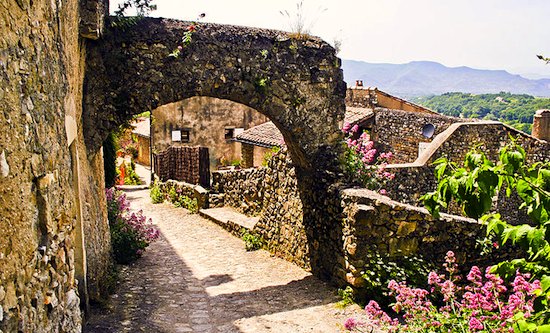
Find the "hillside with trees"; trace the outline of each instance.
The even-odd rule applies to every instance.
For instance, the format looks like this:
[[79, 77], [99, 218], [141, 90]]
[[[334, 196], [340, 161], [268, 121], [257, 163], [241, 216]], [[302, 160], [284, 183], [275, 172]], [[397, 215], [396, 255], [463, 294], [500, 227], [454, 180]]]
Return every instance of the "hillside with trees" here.
[[475, 118], [489, 120], [497, 120], [510, 125], [518, 129], [527, 133], [531, 133], [533, 117], [536, 111], [540, 109], [550, 109], [550, 98], [538, 98], [525, 94], [514, 94], [502, 92], [497, 94], [481, 94], [477, 95], [468, 93], [453, 92], [435, 96], [423, 97], [418, 97], [413, 100], [414, 102], [425, 106], [442, 114], [458, 117], [469, 118]]

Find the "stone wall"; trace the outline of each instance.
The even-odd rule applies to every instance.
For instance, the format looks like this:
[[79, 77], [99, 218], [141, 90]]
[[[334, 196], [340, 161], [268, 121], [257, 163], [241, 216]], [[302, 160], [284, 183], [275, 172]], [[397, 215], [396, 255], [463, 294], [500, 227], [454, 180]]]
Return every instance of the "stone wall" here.
[[[153, 124], [153, 139], [155, 151], [161, 151], [171, 146], [201, 146], [208, 147], [210, 152], [210, 164], [213, 169], [220, 165], [222, 159], [228, 163], [241, 159], [241, 144], [232, 140], [235, 134], [230, 137], [226, 137], [226, 129], [247, 129], [268, 121], [267, 117], [255, 110], [242, 104], [216, 98], [206, 97], [194, 97], [178, 102], [172, 103], [159, 107], [152, 112], [155, 120]], [[189, 130], [189, 140], [185, 142], [172, 142], [171, 131], [180, 129]]]
[[81, 322], [76, 275], [82, 268], [75, 258], [79, 241], [78, 233], [80, 219], [79, 205], [76, 199], [75, 146], [79, 139], [76, 133], [77, 119], [81, 113], [80, 102], [82, 79], [78, 8], [78, 1], [53, 2], [44, 0], [2, 1], [0, 5], [0, 20], [3, 24], [0, 39], [0, 98], [3, 104], [0, 116], [0, 176], [0, 316], [0, 332], [80, 332]]
[[273, 156], [266, 167], [247, 169], [235, 171], [219, 171], [213, 172], [213, 178], [212, 191], [222, 196], [224, 205], [233, 207], [244, 214], [260, 216], [260, 219], [254, 230], [267, 242], [267, 249], [271, 252], [306, 269], [311, 269], [308, 240], [303, 222], [303, 210], [302, 203], [298, 190], [296, 175], [291, 161], [286, 152], [282, 151]]
[[442, 132], [446, 129], [453, 123], [463, 121], [460, 119], [436, 114], [404, 111], [391, 109], [375, 108], [375, 119], [371, 135], [371, 139], [376, 142], [381, 151], [391, 151], [394, 155], [393, 163], [407, 163], [414, 162], [419, 155], [419, 143], [423, 142], [427, 143], [431, 142], [433, 138], [426, 138], [422, 133], [423, 126], [430, 124], [435, 125], [435, 132], [434, 136]]
[[452, 215], [442, 214], [441, 220], [434, 220], [426, 209], [404, 204], [394, 201], [387, 197], [365, 189], [347, 189], [342, 191], [342, 206], [344, 207], [343, 230], [346, 266], [346, 282], [358, 290], [368, 285], [362, 275], [368, 273], [374, 267], [368, 258], [373, 251], [377, 252], [386, 260], [398, 260], [406, 256], [422, 259], [426, 264], [441, 267], [447, 251], [451, 250], [455, 252], [459, 264], [486, 266], [504, 258], [509, 259], [517, 250], [502, 249], [484, 257], [480, 255], [481, 249], [476, 241], [484, 237], [487, 228], [475, 220]]
[[[446, 156], [453, 162], [462, 163], [466, 154], [472, 147], [477, 146], [494, 162], [498, 161], [498, 151], [509, 142], [509, 136], [517, 137], [517, 141], [526, 150], [528, 163], [539, 161], [548, 161], [550, 157], [550, 144], [544, 141], [538, 140], [501, 123], [497, 122], [476, 122], [472, 123], [458, 123], [451, 126], [443, 133], [434, 139], [432, 143], [415, 163], [407, 164], [397, 164], [388, 166], [389, 170], [396, 175], [394, 180], [388, 183], [386, 187], [389, 196], [395, 200], [414, 205], [420, 205], [418, 200], [421, 195], [436, 189], [437, 184], [434, 173], [434, 168], [429, 165], [439, 157]], [[517, 197], [507, 198], [502, 190], [496, 203], [495, 207], [508, 222], [515, 224], [526, 220], [526, 215], [517, 209], [520, 202]], [[453, 213], [461, 214], [461, 210], [454, 206]]]
[[197, 200], [198, 209], [209, 208], [209, 191], [203, 188], [202, 186], [173, 180], [169, 180], [165, 182], [161, 182], [160, 180], [157, 180], [157, 185], [158, 184], [161, 192], [164, 196], [165, 200], [172, 201], [170, 198], [170, 193], [172, 189], [176, 192], [178, 196], [182, 196]]
[[150, 166], [151, 164], [150, 138], [139, 135], [137, 135], [137, 138], [138, 156], [136, 160], [137, 163], [147, 166]]

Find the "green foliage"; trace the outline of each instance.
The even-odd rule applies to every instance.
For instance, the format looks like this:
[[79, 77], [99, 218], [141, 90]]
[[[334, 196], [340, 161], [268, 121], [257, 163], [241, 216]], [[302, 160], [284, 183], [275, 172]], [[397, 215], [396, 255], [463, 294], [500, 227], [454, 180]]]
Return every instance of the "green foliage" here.
[[338, 291], [338, 296], [342, 299], [337, 303], [337, 307], [343, 308], [347, 306], [355, 303], [354, 291], [353, 290], [350, 286], [348, 286], [344, 289], [339, 288]]
[[241, 237], [242, 239], [245, 243], [245, 247], [246, 251], [254, 251], [259, 249], [263, 247], [264, 241], [261, 237], [253, 233], [252, 233], [245, 229], [241, 229]]
[[109, 188], [114, 186], [117, 178], [116, 163], [117, 156], [116, 155], [117, 150], [119, 149], [117, 139], [115, 134], [111, 132], [103, 143], [103, 147], [105, 180], [105, 187]]
[[184, 208], [188, 210], [192, 213], [196, 213], [199, 211], [198, 202], [197, 198], [191, 198], [185, 195], [181, 194], [181, 189], [176, 189], [176, 187], [171, 187], [168, 194], [169, 201], [173, 203], [175, 207], [180, 207]]
[[[149, 15], [149, 13], [157, 9], [157, 6], [153, 4], [154, 0], [125, 0], [124, 2], [119, 4], [118, 8], [115, 12], [115, 16], [111, 19], [110, 23], [112, 27], [118, 28], [123, 30], [135, 25], [144, 17]], [[135, 8], [137, 16], [126, 16], [126, 11], [131, 8]]]
[[264, 167], [268, 165], [269, 160], [281, 150], [281, 147], [275, 146], [273, 147], [272, 147], [270, 151], [266, 152], [263, 157], [262, 164]]
[[173, 51], [173, 52], [169, 54], [169, 57], [178, 58], [181, 54], [181, 52], [191, 44], [193, 37], [193, 35], [200, 26], [199, 21], [203, 18], [204, 18], [206, 14], [202, 13], [201, 13], [196, 20], [191, 23], [187, 28], [182, 37], [180, 42], [177, 47]]
[[[542, 290], [534, 305], [536, 314], [529, 318], [521, 319], [517, 331], [522, 332], [537, 332], [531, 328], [541, 324], [550, 325], [550, 221], [549, 217], [550, 205], [550, 162], [526, 165], [526, 153], [515, 141], [500, 150], [498, 163], [494, 164], [481, 152], [471, 151], [467, 155], [462, 167], [443, 158], [436, 161], [436, 175], [439, 183], [436, 191], [429, 193], [422, 197], [425, 206], [437, 218], [441, 207], [446, 208], [453, 199], [460, 205], [467, 216], [479, 219], [487, 225], [487, 235], [495, 235], [501, 244], [511, 243], [523, 249], [526, 255], [517, 259], [500, 263], [492, 269], [504, 278], [511, 277], [518, 270], [532, 273], [534, 277], [541, 280]], [[518, 209], [524, 209], [531, 220], [531, 224], [512, 225], [502, 220], [500, 214], [491, 211], [492, 198], [504, 187], [508, 196], [515, 192], [523, 202]]]
[[397, 256], [391, 257], [387, 255], [381, 255], [377, 250], [370, 250], [366, 256], [365, 264], [362, 276], [366, 283], [364, 290], [371, 300], [374, 300], [387, 305], [388, 301], [387, 297], [389, 293], [388, 285], [390, 281], [405, 282], [417, 286], [426, 286], [427, 277], [432, 266], [420, 257], [412, 256]]
[[121, 175], [121, 169], [124, 164], [125, 171], [124, 180], [124, 185], [139, 185], [141, 184], [141, 180], [139, 176], [135, 171], [135, 164], [131, 159], [130, 163], [122, 162], [117, 168], [117, 176], [120, 177]]
[[163, 203], [165, 198], [157, 182], [151, 187], [150, 192], [150, 196], [152, 200], [152, 203], [155, 204]]
[[262, 94], [266, 94], [268, 90], [269, 84], [269, 79], [264, 77], [259, 77], [255, 79], [254, 84], [256, 91]]
[[438, 112], [447, 115], [468, 118], [477, 118], [489, 120], [497, 120], [507, 124], [527, 133], [530, 133], [535, 112], [540, 109], [546, 109], [550, 108], [550, 98], [536, 98], [532, 96], [524, 94], [512, 94], [503, 92], [496, 94], [485, 94], [475, 95], [467, 93], [452, 92], [437, 96], [421, 97], [415, 101]]
[[113, 257], [117, 263], [126, 264], [135, 260], [141, 256], [150, 243], [159, 237], [159, 231], [151, 224], [151, 220], [146, 218], [141, 211], [135, 213], [130, 211], [130, 203], [127, 199], [125, 194], [113, 188], [106, 189], [106, 196], [110, 234]]

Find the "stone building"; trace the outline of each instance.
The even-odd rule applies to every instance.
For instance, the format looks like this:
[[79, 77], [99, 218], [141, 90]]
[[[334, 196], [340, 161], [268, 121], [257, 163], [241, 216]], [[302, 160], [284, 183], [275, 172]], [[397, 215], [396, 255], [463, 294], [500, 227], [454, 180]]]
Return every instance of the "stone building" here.
[[[413, 162], [425, 146], [432, 140], [434, 135], [440, 133], [451, 124], [462, 120], [441, 115], [431, 110], [389, 94], [373, 87], [364, 87], [362, 81], [357, 81], [355, 86], [347, 89], [345, 118], [342, 124], [346, 123], [352, 126], [357, 125], [360, 132], [367, 131], [371, 137], [378, 145], [381, 150], [394, 152], [396, 156], [395, 163]], [[273, 147], [281, 147], [284, 143], [283, 136], [272, 122], [268, 122], [245, 131], [236, 136], [236, 141], [242, 143], [242, 154], [245, 167], [259, 166], [266, 152]], [[425, 128], [433, 129], [428, 137]]]
[[241, 144], [233, 139], [243, 131], [267, 121], [267, 117], [255, 110], [242, 104], [220, 99], [208, 97], [193, 97], [182, 101], [161, 106], [153, 111], [153, 151], [157, 153], [166, 149], [170, 146], [201, 146], [209, 148], [210, 164], [214, 170], [217, 166], [240, 162], [241, 158]]
[[132, 134], [137, 142], [137, 157], [136, 162], [143, 165], [147, 166], [151, 166], [151, 152], [150, 145], [151, 147], [150, 137], [150, 125], [151, 123], [149, 118], [139, 118], [136, 122], [132, 124], [133, 128], [132, 130]]

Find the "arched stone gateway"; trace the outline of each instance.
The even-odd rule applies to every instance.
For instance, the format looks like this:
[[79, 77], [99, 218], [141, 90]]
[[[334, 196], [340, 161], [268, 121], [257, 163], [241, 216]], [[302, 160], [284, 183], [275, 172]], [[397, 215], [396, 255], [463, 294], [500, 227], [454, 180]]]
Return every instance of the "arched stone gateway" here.
[[339, 60], [331, 46], [317, 38], [295, 38], [286, 32], [213, 24], [201, 24], [193, 34], [191, 43], [184, 48], [178, 58], [168, 56], [177, 46], [190, 23], [173, 20], [147, 18], [123, 31], [111, 29], [99, 41], [88, 41], [83, 112], [86, 143], [90, 154], [97, 152], [108, 132], [134, 115], [167, 104], [195, 96], [207, 96], [231, 100], [251, 107], [268, 116], [283, 134], [296, 169], [304, 211], [304, 222], [307, 230], [311, 259], [312, 270], [322, 276], [335, 276], [342, 249], [340, 228], [337, 217], [339, 213], [337, 195], [328, 195], [339, 173], [338, 160], [342, 136], [339, 127], [344, 115], [345, 86]]

